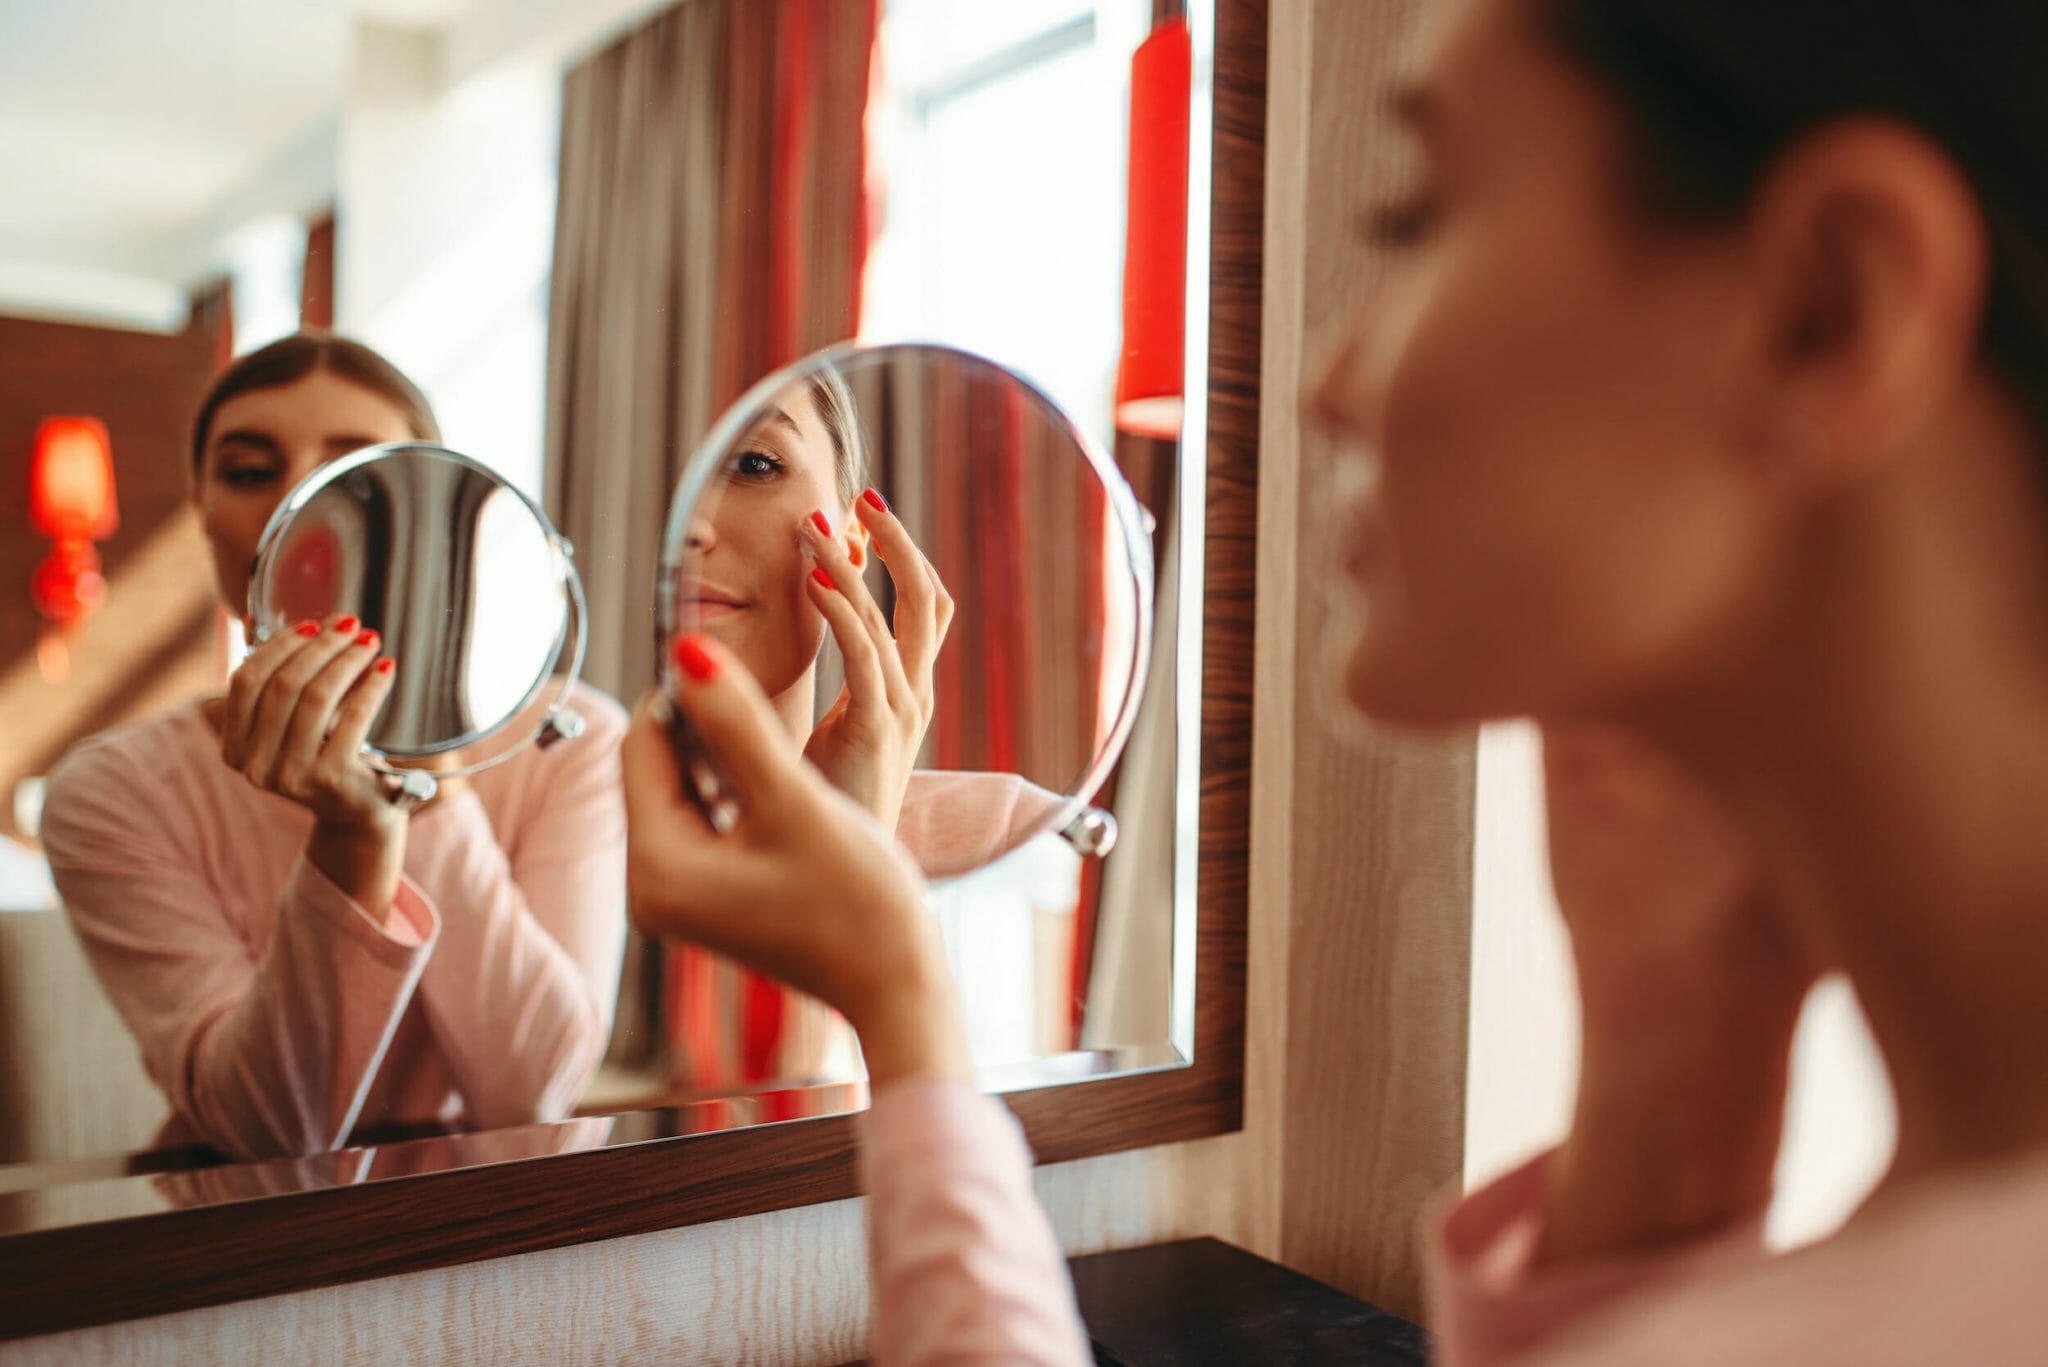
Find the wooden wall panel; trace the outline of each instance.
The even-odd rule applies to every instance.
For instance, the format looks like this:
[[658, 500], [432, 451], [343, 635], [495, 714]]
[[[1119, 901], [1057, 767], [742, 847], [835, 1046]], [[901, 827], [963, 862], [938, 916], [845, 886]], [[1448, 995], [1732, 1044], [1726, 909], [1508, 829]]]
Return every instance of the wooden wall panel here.
[[1250, 1162], [1246, 1219], [1260, 1253], [1411, 1317], [1422, 1311], [1416, 1232], [1422, 1210], [1462, 1175], [1475, 759], [1472, 736], [1429, 741], [1371, 733], [1341, 719], [1333, 673], [1323, 665], [1332, 625], [1324, 590], [1336, 563], [1327, 523], [1331, 450], [1300, 407], [1322, 348], [1359, 304], [1380, 263], [1356, 227], [1375, 200], [1400, 191], [1403, 149], [1382, 114], [1423, 0], [1274, 0], [1269, 104], [1266, 293], [1254, 818], [1248, 1097]]

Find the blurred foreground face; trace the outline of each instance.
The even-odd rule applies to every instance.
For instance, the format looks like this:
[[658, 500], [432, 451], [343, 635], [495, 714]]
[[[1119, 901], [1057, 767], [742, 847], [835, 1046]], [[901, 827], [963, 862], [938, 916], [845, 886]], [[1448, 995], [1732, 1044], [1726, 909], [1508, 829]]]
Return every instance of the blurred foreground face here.
[[1525, 0], [1454, 0], [1423, 40], [1399, 114], [1418, 146], [1412, 181], [1374, 214], [1372, 231], [1389, 255], [1388, 272], [1319, 382], [1314, 405], [1343, 440], [1342, 581], [1358, 612], [1344, 655], [1346, 694], [1367, 712], [1390, 720], [1429, 723], [1598, 711], [1696, 672], [1741, 624], [1760, 590], [1774, 516], [1744, 442], [1737, 363], [1746, 258], [1738, 232], [1680, 231], [1648, 223], [1627, 199], [1624, 129], [1617, 110], [1536, 31]]

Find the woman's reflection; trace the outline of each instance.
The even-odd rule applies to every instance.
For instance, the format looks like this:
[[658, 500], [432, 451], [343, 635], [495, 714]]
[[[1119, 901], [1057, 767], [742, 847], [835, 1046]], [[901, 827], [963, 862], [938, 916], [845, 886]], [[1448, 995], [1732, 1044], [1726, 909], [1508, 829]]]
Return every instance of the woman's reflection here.
[[[828, 369], [783, 391], [731, 452], [716, 484], [696, 503], [676, 590], [680, 626], [712, 636], [731, 649], [768, 694], [794, 748], [896, 836], [930, 877], [978, 868], [1038, 831], [1059, 799], [1013, 774], [942, 772], [914, 768], [933, 710], [933, 670], [956, 608], [939, 575], [869, 481], [869, 465], [854, 399], [842, 378]], [[773, 1078], [806, 1080], [851, 1076], [851, 1039], [811, 1000], [751, 980], [734, 992], [700, 960], [686, 959], [675, 995], [680, 1004], [679, 1074], [700, 1089]], [[845, 663], [845, 685], [821, 714], [818, 692], [819, 655], [828, 632]], [[870, 556], [880, 560], [893, 586], [893, 622], [863, 578]]]
[[[581, 740], [521, 754], [469, 779], [444, 781], [434, 801], [409, 814], [390, 804], [359, 753], [362, 739], [395, 674], [410, 662], [383, 657], [376, 637], [345, 616], [282, 633], [249, 654], [226, 694], [81, 742], [49, 776], [42, 837], [72, 925], [173, 1111], [159, 1142], [202, 1141], [242, 1158], [307, 1154], [339, 1147], [359, 1128], [425, 1122], [492, 1128], [566, 1116], [601, 1058], [613, 1010], [624, 928], [623, 836], [616, 749], [625, 718], [614, 701], [581, 686], [570, 701], [589, 723]], [[211, 544], [220, 602], [241, 615], [259, 535], [286, 491], [320, 464], [370, 443], [439, 436], [425, 399], [401, 373], [366, 347], [336, 337], [300, 334], [238, 359], [217, 378], [201, 403], [192, 441], [191, 498]]]

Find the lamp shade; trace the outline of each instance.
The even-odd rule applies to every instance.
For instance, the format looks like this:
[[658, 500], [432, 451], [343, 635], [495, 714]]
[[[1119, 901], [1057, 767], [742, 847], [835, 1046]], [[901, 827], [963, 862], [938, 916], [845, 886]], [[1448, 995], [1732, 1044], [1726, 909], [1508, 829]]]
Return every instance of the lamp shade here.
[[119, 524], [110, 441], [105, 424], [91, 417], [54, 417], [43, 420], [38, 429], [31, 477], [30, 520], [36, 533], [61, 542], [101, 540], [113, 534]]
[[1117, 425], [1123, 430], [1170, 439], [1179, 437], [1185, 366], [1185, 317], [1192, 78], [1192, 36], [1185, 16], [1162, 22], [1136, 51], [1132, 71], [1122, 350], [1116, 385]]

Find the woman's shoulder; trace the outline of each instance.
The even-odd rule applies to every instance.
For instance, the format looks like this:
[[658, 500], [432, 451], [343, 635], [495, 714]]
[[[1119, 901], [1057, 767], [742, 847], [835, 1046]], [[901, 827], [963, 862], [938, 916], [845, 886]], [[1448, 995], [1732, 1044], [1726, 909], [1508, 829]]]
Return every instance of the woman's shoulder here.
[[1649, 1294], [1549, 1346], [1540, 1363], [1573, 1364], [1772, 1362], [1857, 1362], [1876, 1366], [1943, 1361], [1987, 1363], [2035, 1362], [2048, 1335], [2048, 1308], [2038, 1295], [2039, 1269], [2048, 1258], [2048, 1156], [1956, 1178], [1932, 1180], [1874, 1203], [1830, 1239], [1788, 1255], [1751, 1260], [1710, 1281]]
[[194, 700], [171, 710], [87, 736], [69, 747], [45, 777], [41, 824], [45, 844], [61, 841], [72, 826], [90, 826], [154, 824], [158, 795], [166, 788], [166, 778], [195, 771], [195, 760], [218, 756], [203, 714], [204, 700]]
[[1033, 836], [1042, 833], [1065, 799], [1011, 772], [917, 770], [910, 776], [898, 822], [897, 835], [930, 877], [954, 876], [993, 861]]
[[46, 792], [52, 795], [73, 791], [81, 784], [160, 771], [160, 765], [185, 763], [194, 754], [213, 754], [214, 744], [203, 715], [204, 699], [196, 699], [153, 716], [104, 730], [76, 741], [63, 753], [46, 778]]

